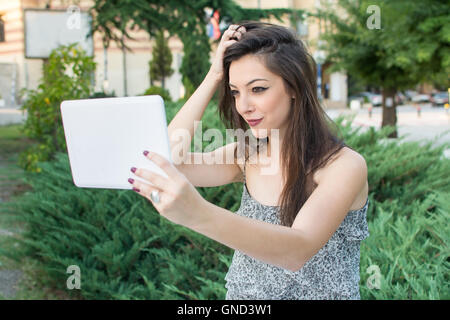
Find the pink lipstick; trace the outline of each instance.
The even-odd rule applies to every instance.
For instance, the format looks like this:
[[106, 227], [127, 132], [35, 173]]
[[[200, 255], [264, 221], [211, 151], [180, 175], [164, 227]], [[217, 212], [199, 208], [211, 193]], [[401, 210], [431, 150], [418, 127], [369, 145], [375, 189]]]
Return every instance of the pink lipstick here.
[[259, 119], [251, 119], [253, 120], [247, 119], [247, 121], [249, 124], [249, 125], [253, 127], [254, 126], [258, 125], [263, 119], [263, 118]]

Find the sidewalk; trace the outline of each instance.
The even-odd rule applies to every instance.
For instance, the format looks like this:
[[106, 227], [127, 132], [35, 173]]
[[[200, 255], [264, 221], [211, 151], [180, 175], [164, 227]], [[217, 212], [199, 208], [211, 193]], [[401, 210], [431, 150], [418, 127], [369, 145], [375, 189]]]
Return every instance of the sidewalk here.
[[[450, 129], [450, 112], [447, 112], [442, 108], [423, 107], [419, 116], [416, 108], [409, 106], [401, 106], [397, 108], [397, 117], [398, 137], [405, 135], [404, 141], [422, 141], [431, 140], [442, 133]], [[370, 117], [367, 109], [353, 110], [348, 109], [342, 110], [326, 110], [326, 113], [333, 119], [342, 114], [348, 115], [357, 114], [352, 123], [352, 127], [360, 126], [363, 132], [370, 127], [380, 129], [382, 120], [382, 108], [374, 108]], [[437, 140], [434, 145], [436, 146], [441, 144], [450, 142], [450, 132], [449, 132]]]

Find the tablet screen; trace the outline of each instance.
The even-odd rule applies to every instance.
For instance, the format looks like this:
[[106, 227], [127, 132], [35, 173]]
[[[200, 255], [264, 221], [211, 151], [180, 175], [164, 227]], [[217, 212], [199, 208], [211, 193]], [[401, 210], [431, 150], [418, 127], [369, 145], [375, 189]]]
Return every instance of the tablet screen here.
[[144, 150], [156, 152], [172, 162], [171, 158], [164, 101], [158, 94], [150, 96], [70, 100], [63, 101], [61, 105], [61, 113], [72, 175], [74, 183], [77, 187], [94, 188], [131, 189], [132, 187], [128, 182], [128, 178], [145, 181], [131, 173], [130, 167], [145, 168], [167, 177], [165, 173], [142, 154]]

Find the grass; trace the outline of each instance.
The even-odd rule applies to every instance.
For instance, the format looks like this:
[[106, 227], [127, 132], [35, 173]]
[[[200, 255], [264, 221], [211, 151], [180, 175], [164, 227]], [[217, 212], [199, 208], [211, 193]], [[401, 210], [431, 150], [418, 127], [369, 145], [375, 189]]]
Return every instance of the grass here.
[[[24, 170], [17, 166], [18, 155], [24, 150], [31, 146], [34, 142], [26, 137], [21, 130], [23, 124], [12, 124], [4, 126], [0, 126], [0, 198], [2, 202], [11, 201], [32, 188], [22, 181], [24, 174]], [[50, 300], [57, 299], [72, 299], [64, 292], [46, 288], [42, 283], [41, 279], [46, 276], [41, 273], [41, 269], [36, 263], [30, 259], [25, 259], [22, 261], [14, 261], [4, 256], [0, 256], [0, 270], [19, 270], [23, 272], [23, 276], [18, 284], [15, 297], [5, 297], [0, 294], [0, 299], [10, 299], [27, 300], [46, 299]], [[13, 248], [15, 244], [14, 238], [20, 237], [20, 233], [26, 226], [12, 221], [11, 214], [0, 211], [0, 228], [3, 232], [0, 233], [0, 248]], [[5, 234], [8, 230], [12, 235]]]

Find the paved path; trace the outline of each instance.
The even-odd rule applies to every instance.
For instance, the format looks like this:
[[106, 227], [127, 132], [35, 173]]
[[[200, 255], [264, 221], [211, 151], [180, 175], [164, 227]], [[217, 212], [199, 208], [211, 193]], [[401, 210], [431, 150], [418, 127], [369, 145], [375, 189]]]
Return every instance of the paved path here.
[[[397, 107], [397, 116], [398, 136], [405, 136], [404, 141], [420, 141], [431, 140], [438, 135], [443, 133], [448, 130], [448, 133], [437, 140], [434, 145], [440, 145], [443, 143], [450, 143], [450, 109], [447, 113], [443, 107], [432, 107], [428, 105], [422, 105], [419, 117], [416, 107], [410, 106], [403, 106]], [[352, 127], [360, 126], [364, 132], [364, 128], [374, 127], [378, 129], [381, 128], [382, 116], [382, 112], [381, 108], [373, 108], [371, 118], [367, 109], [363, 109], [356, 111], [345, 109], [340, 110], [336, 109], [326, 110], [327, 114], [333, 119], [341, 114], [357, 114], [352, 123]]]
[[[22, 279], [23, 275], [23, 271], [16, 269], [7, 269], [3, 266], [2, 257], [0, 255], [0, 297], [7, 299], [13, 299], [16, 295], [18, 282]], [[8, 183], [2, 173], [2, 169], [7, 168], [10, 164], [6, 161], [0, 156], [0, 203], [9, 199], [10, 195], [12, 189], [4, 186], [9, 184]], [[0, 239], [7, 237], [15, 236], [16, 232], [11, 230], [5, 229], [0, 226]]]
[[19, 270], [0, 270], [0, 297], [6, 298], [7, 299], [11, 299], [15, 297], [16, 295], [17, 289], [17, 285], [20, 280], [23, 276], [23, 272]]

